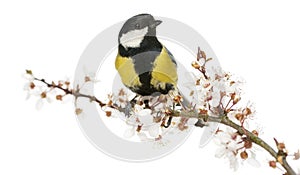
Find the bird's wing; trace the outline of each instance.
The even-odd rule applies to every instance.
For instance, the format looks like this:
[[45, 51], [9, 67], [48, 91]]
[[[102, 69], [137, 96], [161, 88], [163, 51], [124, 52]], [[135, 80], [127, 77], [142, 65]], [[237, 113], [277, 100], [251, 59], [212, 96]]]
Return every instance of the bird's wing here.
[[177, 63], [172, 53], [165, 47], [163, 48], [165, 48], [173, 63], [175, 63], [176, 66], [177, 64]]
[[[152, 79], [158, 82], [169, 83], [174, 85], [175, 87], [177, 84], [178, 77], [177, 74], [177, 65], [175, 60], [172, 54], [164, 47], [163, 47], [160, 53], [161, 54], [157, 56], [153, 64], [153, 66]], [[155, 86], [156, 82], [155, 82], [150, 83]]]

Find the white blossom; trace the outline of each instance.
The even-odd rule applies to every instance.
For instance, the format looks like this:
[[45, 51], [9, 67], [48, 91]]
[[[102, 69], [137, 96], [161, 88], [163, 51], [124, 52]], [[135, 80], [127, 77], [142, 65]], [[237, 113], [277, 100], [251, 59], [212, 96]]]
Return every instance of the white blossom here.
[[160, 135], [160, 136], [155, 139], [153, 146], [154, 149], [160, 149], [164, 147], [170, 143], [170, 140], [169, 140], [164, 137]]
[[[46, 94], [46, 97], [42, 97], [42, 96], [40, 93], [40, 98], [37, 100], [36, 105], [36, 109], [39, 110], [42, 108], [45, 102], [51, 103], [52, 101], [52, 99]], [[46, 92], [42, 92], [42, 93], [46, 93]]]
[[226, 132], [220, 131], [216, 134], [215, 138], [215, 142], [219, 147], [216, 152], [215, 156], [218, 158], [226, 158], [228, 159], [230, 164], [230, 168], [237, 170], [238, 166], [238, 159], [237, 154], [239, 149], [243, 147], [243, 143], [241, 143], [241, 139], [239, 135], [238, 135], [232, 130], [228, 128]]
[[224, 76], [228, 74], [219, 66], [217, 67], [212, 67], [212, 70], [208, 72], [210, 74], [210, 78], [213, 80], [220, 78], [226, 77]]
[[83, 72], [85, 76], [84, 81], [87, 82], [97, 83], [101, 81], [97, 79], [96, 78], [96, 73], [94, 72], [90, 72], [88, 68], [85, 66], [83, 68]]
[[118, 118], [125, 119], [126, 117], [124, 113], [119, 111], [120, 110], [115, 110], [111, 108], [103, 108], [104, 112], [105, 110], [109, 110], [113, 112], [112, 113], [111, 117], [116, 118]]
[[113, 100], [116, 105], [122, 108], [123, 108], [127, 107], [125, 106], [128, 105], [128, 100], [126, 96], [112, 96], [114, 97]]
[[227, 115], [231, 121], [235, 122], [236, 124], [240, 124], [240, 121], [236, 119], [236, 115], [241, 114], [241, 109], [240, 108], [235, 110], [230, 111]]
[[151, 141], [154, 139], [149, 138], [144, 132], [138, 132], [137, 135], [141, 141]]
[[142, 124], [146, 126], [151, 125], [153, 122], [153, 116], [150, 114], [152, 113], [151, 109], [143, 109], [141, 110], [136, 113], [135, 114], [138, 119], [140, 122]]
[[24, 86], [23, 89], [25, 92], [26, 90], [26, 98], [24, 99], [28, 100], [31, 96], [32, 95], [34, 95], [34, 90], [36, 87], [34, 86], [37, 86], [33, 83], [34, 79], [33, 75], [29, 74], [28, 75], [27, 73], [23, 75], [23, 79], [24, 77], [27, 81]]
[[22, 77], [30, 82], [33, 82], [34, 80], [34, 76], [33, 75], [28, 73], [24, 73], [22, 76]]
[[246, 160], [247, 163], [254, 167], [258, 168], [262, 165], [260, 163], [256, 158], [256, 153], [253, 151], [251, 150], [247, 151], [251, 154], [250, 155]]
[[29, 82], [25, 84], [23, 90], [26, 91], [26, 95], [25, 99], [28, 100], [31, 96], [33, 93], [33, 92], [30, 86], [31, 84], [31, 82]]
[[158, 137], [158, 136], [160, 132], [159, 133], [160, 125], [161, 124], [155, 124], [151, 126], [150, 126], [148, 130], [150, 136], [156, 138], [154, 137]]
[[221, 96], [220, 91], [215, 91], [211, 93], [212, 97], [212, 101], [211, 99], [210, 103], [212, 107], [216, 107], [220, 105]]

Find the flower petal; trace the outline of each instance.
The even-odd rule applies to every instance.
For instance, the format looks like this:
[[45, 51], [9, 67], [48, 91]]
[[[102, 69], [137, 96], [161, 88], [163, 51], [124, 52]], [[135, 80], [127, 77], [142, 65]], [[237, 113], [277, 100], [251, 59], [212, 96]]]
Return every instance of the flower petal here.
[[153, 122], [153, 116], [151, 114], [151, 110], [149, 109], [144, 109], [140, 111], [137, 113], [137, 116], [142, 124], [146, 126], [152, 124]]
[[52, 102], [52, 99], [47, 97], [46, 100], [49, 104], [50, 103]]
[[148, 141], [151, 139], [149, 138], [148, 138], [146, 134], [142, 132], [138, 132], [137, 134], [141, 141]]
[[228, 156], [230, 163], [230, 168], [231, 168], [235, 171], [238, 169], [239, 165], [239, 164], [236, 157], [233, 155], [229, 157]]
[[259, 161], [253, 158], [249, 158], [247, 159], [247, 163], [248, 163], [254, 167], [259, 168], [261, 165]]
[[44, 102], [43, 99], [39, 98], [41, 99], [38, 99], [37, 103], [36, 101], [36, 109], [39, 110], [43, 107]]
[[25, 98], [25, 100], [28, 100], [31, 96], [32, 95], [28, 92]]
[[215, 157], [220, 158], [224, 156], [227, 150], [223, 147], [218, 149], [217, 150], [215, 154]]
[[153, 125], [148, 129], [148, 131], [150, 136], [153, 137], [157, 137], [159, 134], [159, 125], [157, 124]]

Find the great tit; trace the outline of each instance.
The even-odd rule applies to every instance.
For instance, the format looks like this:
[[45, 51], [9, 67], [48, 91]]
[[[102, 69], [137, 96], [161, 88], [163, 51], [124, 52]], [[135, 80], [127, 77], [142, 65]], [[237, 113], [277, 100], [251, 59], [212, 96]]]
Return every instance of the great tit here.
[[150, 95], [155, 96], [161, 94], [166, 94], [171, 90], [177, 89], [176, 88], [178, 78], [177, 73], [177, 64], [173, 56], [161, 42], [156, 38], [156, 27], [163, 22], [159, 20], [155, 20], [153, 16], [149, 14], [140, 14], [130, 18], [125, 22], [118, 35], [118, 53], [115, 62], [115, 67], [119, 74], [124, 85], [137, 94], [144, 96], [148, 96]]
[[[159, 20], [155, 20], [153, 16], [149, 14], [140, 14], [130, 18], [125, 22], [118, 35], [118, 53], [115, 62], [115, 67], [119, 74], [124, 85], [134, 92], [142, 96], [155, 96], [161, 94], [167, 94], [171, 90], [175, 90], [180, 94], [177, 88], [177, 83], [178, 79], [177, 72], [177, 64], [172, 54], [156, 37], [156, 27], [163, 22]], [[204, 126], [203, 121], [199, 119], [195, 125], [202, 127]], [[183, 95], [183, 105], [187, 106], [190, 104]], [[163, 127], [167, 127], [171, 124], [172, 117], [169, 117], [168, 124]]]

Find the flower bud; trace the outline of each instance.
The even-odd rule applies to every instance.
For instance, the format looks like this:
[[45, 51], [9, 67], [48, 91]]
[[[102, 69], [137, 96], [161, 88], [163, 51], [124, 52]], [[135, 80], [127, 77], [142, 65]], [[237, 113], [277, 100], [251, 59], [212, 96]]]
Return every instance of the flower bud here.
[[242, 98], [235, 93], [232, 93], [231, 96], [231, 100], [233, 100], [233, 103], [234, 105], [238, 103], [241, 99]]
[[35, 84], [32, 82], [31, 81], [29, 85], [30, 89], [34, 89], [35, 88]]
[[140, 132], [142, 128], [142, 125], [138, 125], [137, 129], [135, 130], [138, 132]]
[[200, 79], [197, 79], [195, 84], [198, 85], [200, 85]]
[[91, 78], [89, 76], [85, 76], [84, 79], [85, 82], [90, 82], [91, 80]]
[[278, 143], [277, 146], [278, 150], [282, 151], [283, 150], [286, 148], [284, 143]]
[[235, 118], [239, 121], [240, 121], [244, 120], [244, 116], [245, 118], [244, 114], [238, 113], [235, 115]]
[[245, 151], [244, 151], [240, 153], [240, 157], [245, 160], [246, 159], [248, 158], [248, 153]]
[[166, 116], [167, 115], [171, 115], [172, 113], [172, 111], [171, 110], [167, 108], [165, 111]]
[[252, 133], [257, 136], [259, 135], [258, 131], [254, 130], [253, 129]]
[[247, 150], [248, 149], [252, 148], [252, 141], [250, 139], [246, 138], [244, 141], [244, 146]]
[[105, 111], [107, 117], [109, 117], [113, 114], [112, 113], [111, 111]]
[[182, 97], [180, 95], [176, 95], [173, 99], [174, 102], [178, 103], [182, 101]]
[[208, 114], [208, 110], [204, 109], [199, 109], [199, 114], [205, 115]]
[[197, 63], [199, 62], [194, 61], [193, 60], [192, 65], [195, 69], [199, 69], [201, 66]]
[[70, 85], [70, 82], [69, 81], [65, 81], [65, 85], [68, 86]]
[[252, 113], [251, 109], [247, 107], [248, 108], [244, 109], [243, 113], [247, 116], [248, 115], [252, 114]]
[[56, 95], [56, 100], [62, 101], [62, 97], [64, 96], [60, 95]]
[[41, 98], [46, 98], [47, 97], [47, 93], [46, 92], [42, 92], [40, 95]]
[[269, 161], [269, 166], [273, 168], [276, 168], [276, 161]]
[[75, 110], [75, 114], [78, 115], [82, 113], [84, 111], [80, 108], [76, 108]]

